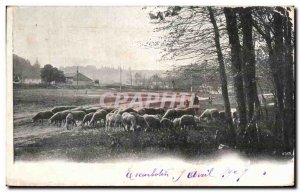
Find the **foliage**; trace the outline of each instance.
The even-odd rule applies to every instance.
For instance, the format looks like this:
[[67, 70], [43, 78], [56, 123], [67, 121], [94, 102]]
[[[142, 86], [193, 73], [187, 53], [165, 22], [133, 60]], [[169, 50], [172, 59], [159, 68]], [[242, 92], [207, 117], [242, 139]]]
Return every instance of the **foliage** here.
[[34, 65], [31, 65], [30, 61], [23, 58], [15, 54], [13, 56], [13, 77], [15, 82], [22, 81], [27, 78], [39, 78], [40, 76], [40, 65], [37, 60]]
[[67, 80], [66, 79], [64, 75], [63, 71], [61, 71], [49, 64], [46, 64], [41, 70], [41, 77], [42, 81], [47, 83], [50, 84], [52, 82], [59, 83], [63, 83]]

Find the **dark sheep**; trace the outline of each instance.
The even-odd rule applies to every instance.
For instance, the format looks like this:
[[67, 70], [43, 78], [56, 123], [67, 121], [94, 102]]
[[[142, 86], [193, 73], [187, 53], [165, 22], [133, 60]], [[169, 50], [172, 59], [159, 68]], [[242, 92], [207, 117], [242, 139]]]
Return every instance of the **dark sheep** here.
[[171, 128], [172, 130], [174, 126], [172, 121], [166, 118], [162, 118], [160, 122], [161, 123], [161, 127], [166, 130], [167, 129], [171, 130]]
[[84, 111], [70, 111], [66, 117], [66, 126], [68, 130], [68, 125], [71, 124], [75, 125], [76, 126], [77, 126], [76, 121], [82, 121], [85, 115], [86, 115]]
[[70, 110], [66, 110], [64, 111], [58, 112], [53, 115], [53, 116], [48, 120], [50, 125], [51, 124], [53, 123], [59, 125], [57, 126], [61, 126], [63, 122], [65, 122], [66, 117], [68, 114], [69, 112], [70, 114]]
[[195, 122], [195, 117], [192, 115], [184, 115], [180, 118], [180, 122], [179, 124], [181, 125], [179, 125], [181, 129], [191, 128], [193, 127], [197, 127], [196, 120]]
[[58, 106], [56, 107], [55, 107], [51, 109], [52, 113], [54, 113], [55, 115], [55, 113], [63, 111], [73, 109], [77, 107], [75, 106]]
[[84, 111], [71, 111], [70, 114], [71, 112], [73, 116], [75, 121], [82, 121], [84, 117], [86, 114]]
[[92, 112], [87, 114], [86, 114], [83, 119], [82, 122], [82, 126], [87, 125], [85, 124], [89, 123], [92, 118], [94, 114], [94, 112]]
[[160, 121], [160, 120], [157, 116], [153, 115], [148, 115], [147, 114], [143, 115], [143, 116], [148, 126], [146, 127], [149, 127], [152, 131], [159, 130], [161, 126]]
[[46, 119], [48, 119], [52, 117], [53, 115], [54, 114], [50, 111], [41, 111], [43, 112], [39, 112], [33, 117], [32, 118], [32, 122], [35, 122], [40, 120], [42, 123], [43, 125], [43, 120]]
[[[118, 109], [111, 107], [106, 107], [108, 108], [102, 108], [108, 113], [113, 112]], [[101, 109], [100, 108], [100, 110], [101, 110]]]
[[100, 107], [91, 107], [86, 109], [85, 110], [85, 111], [87, 114], [92, 113], [94, 113], [98, 110], [103, 109]]
[[79, 106], [81, 107], [77, 107], [75, 108], [69, 110], [71, 111], [84, 111], [85, 113], [86, 107]]
[[195, 111], [194, 108], [187, 108], [183, 109], [168, 109], [166, 113], [164, 114], [163, 118], [168, 118], [166, 119], [174, 120], [175, 118], [179, 118], [184, 115], [195, 115]]
[[[219, 118], [221, 122], [226, 122], [226, 120], [225, 111], [223, 110], [219, 112]], [[233, 120], [236, 119], [237, 119], [237, 113], [235, 108], [232, 108], [231, 111], [231, 113]]]
[[219, 112], [219, 118], [221, 122], [225, 122], [226, 120], [225, 111], [223, 110]]
[[147, 114], [150, 115], [163, 115], [165, 112], [166, 111], [162, 108], [143, 108], [137, 111], [137, 113], [141, 115]]
[[104, 122], [104, 126], [105, 124], [107, 112], [106, 110], [101, 109], [99, 110], [93, 114], [93, 116], [91, 120], [90, 121], [90, 125], [95, 126], [95, 124], [99, 121], [101, 125], [101, 121], [103, 120]]
[[127, 112], [128, 113], [132, 112], [137, 113], [137, 111], [131, 108], [124, 108], [126, 109], [122, 109], [118, 111], [118, 114], [122, 115], [123, 113]]

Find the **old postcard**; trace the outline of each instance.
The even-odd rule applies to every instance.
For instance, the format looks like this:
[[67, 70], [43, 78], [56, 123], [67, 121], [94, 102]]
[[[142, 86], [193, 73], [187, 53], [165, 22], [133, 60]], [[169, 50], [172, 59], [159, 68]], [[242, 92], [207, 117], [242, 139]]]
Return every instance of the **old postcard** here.
[[286, 186], [293, 187], [295, 183], [295, 110], [295, 42], [294, 7], [216, 7], [196, 6], [143, 6], [87, 7], [7, 6], [7, 133], [6, 137], [7, 157], [6, 182], [8, 186], [210, 186]]

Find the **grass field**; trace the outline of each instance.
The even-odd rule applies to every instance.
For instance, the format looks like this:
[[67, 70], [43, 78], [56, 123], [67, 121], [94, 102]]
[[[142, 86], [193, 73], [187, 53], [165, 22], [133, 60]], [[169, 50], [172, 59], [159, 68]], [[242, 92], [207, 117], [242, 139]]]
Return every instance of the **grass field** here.
[[[188, 158], [206, 157], [216, 151], [217, 146], [215, 146], [212, 132], [200, 130], [179, 131], [174, 133], [166, 131], [154, 132], [125, 132], [121, 131], [105, 132], [104, 128], [92, 129], [84, 129], [80, 126], [70, 130], [52, 125], [48, 125], [48, 122], [43, 124], [31, 122], [32, 116], [39, 111], [50, 110], [53, 106], [64, 105], [95, 105], [99, 104], [99, 95], [105, 92], [115, 90], [89, 90], [85, 93], [86, 90], [62, 89], [14, 89], [14, 94], [13, 98], [14, 104], [14, 152], [15, 160], [42, 160], [57, 159], [73, 161], [86, 162], [102, 161], [119, 158], [125, 159], [128, 158], [147, 158], [157, 156], [165, 156], [167, 155]], [[207, 102], [200, 102], [201, 109], [207, 108]], [[222, 107], [222, 103], [218, 102], [220, 97], [215, 100], [215, 106]]]

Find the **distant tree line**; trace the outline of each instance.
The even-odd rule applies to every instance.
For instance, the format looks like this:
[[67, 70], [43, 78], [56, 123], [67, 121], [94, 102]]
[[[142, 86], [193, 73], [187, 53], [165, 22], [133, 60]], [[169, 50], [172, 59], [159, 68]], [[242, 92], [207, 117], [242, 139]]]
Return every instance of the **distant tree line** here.
[[39, 78], [40, 76], [40, 65], [38, 61], [36, 61], [32, 66], [30, 62], [30, 61], [19, 56], [15, 54], [13, 54], [13, 80], [16, 82], [22, 82], [24, 79], [29, 78]]
[[63, 71], [59, 70], [55, 67], [54, 68], [51, 64], [47, 64], [42, 68], [41, 69], [40, 64], [37, 59], [36, 61], [32, 66], [28, 59], [25, 59], [15, 54], [13, 54], [13, 78], [14, 82], [24, 82], [25, 79], [38, 79], [40, 78], [42, 82], [49, 84], [52, 82], [59, 83], [65, 83], [66, 79]]

